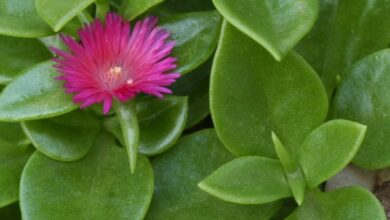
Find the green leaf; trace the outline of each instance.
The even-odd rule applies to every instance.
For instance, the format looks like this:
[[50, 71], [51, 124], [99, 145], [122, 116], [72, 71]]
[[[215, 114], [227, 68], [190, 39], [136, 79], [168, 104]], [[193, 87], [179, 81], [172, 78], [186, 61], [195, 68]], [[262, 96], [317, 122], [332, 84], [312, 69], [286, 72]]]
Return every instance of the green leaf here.
[[44, 45], [35, 39], [29, 39], [17, 38], [5, 36], [0, 36], [0, 84], [6, 84], [13, 80], [22, 70], [33, 65], [41, 62], [50, 58], [51, 56], [50, 52], [44, 47]]
[[19, 206], [17, 202], [2, 208], [0, 208], [0, 219], [5, 220], [21, 220], [21, 215]]
[[223, 200], [230, 202], [242, 204], [259, 204], [271, 202], [283, 198], [290, 197], [291, 193], [280, 162], [276, 160], [257, 156], [248, 156], [244, 157], [240, 157], [229, 162], [220, 167], [213, 173], [197, 185], [203, 190]]
[[194, 69], [207, 60], [211, 55], [217, 45], [219, 33], [219, 28], [221, 21], [220, 15], [215, 11], [210, 11], [206, 12], [201, 12], [185, 13], [168, 17], [161, 20], [161, 27], [171, 33], [171, 37], [176, 43], [172, 56], [178, 58], [178, 67], [176, 71], [182, 74], [185, 74]]
[[355, 121], [367, 125], [368, 128], [366, 137], [353, 162], [362, 167], [370, 169], [378, 169], [390, 166], [390, 149], [388, 145], [390, 138], [389, 134], [390, 130], [389, 124], [390, 104], [389, 94], [390, 84], [390, 49], [386, 49], [366, 57], [358, 62], [348, 70], [341, 82], [336, 94], [334, 101], [334, 118], [343, 118]]
[[108, 12], [110, 11], [110, 0], [96, 0], [95, 4], [96, 8], [96, 17], [103, 20]]
[[209, 105], [209, 81], [212, 59], [210, 59], [189, 74], [187, 74], [181, 77], [173, 84], [172, 88], [173, 94], [183, 96], [188, 96], [188, 117], [186, 125], [186, 128], [189, 128], [200, 122], [210, 114]]
[[53, 159], [63, 161], [72, 161], [77, 160], [85, 156], [89, 151], [99, 130], [99, 122], [88, 114], [81, 111], [75, 111], [59, 117], [41, 120], [27, 121], [23, 123], [24, 130], [34, 145], [40, 152]]
[[204, 11], [211, 10], [215, 9], [211, 0], [184, 0], [186, 1], [180, 0], [165, 0], [165, 1], [161, 6], [169, 9], [176, 12], [181, 12], [200, 11]]
[[48, 61], [39, 64], [28, 69], [4, 89], [0, 95], [0, 121], [17, 121], [46, 118], [51, 117], [67, 113], [77, 108], [68, 94], [66, 94], [61, 82], [54, 79], [58, 74], [52, 66], [54, 62]]
[[114, 111], [116, 112], [116, 117], [119, 122], [123, 143], [126, 149], [128, 156], [131, 173], [134, 173], [136, 166], [139, 144], [139, 125], [137, 116], [136, 111], [136, 107], [134, 101], [131, 101], [127, 103], [122, 103], [116, 100], [113, 104]]
[[325, 61], [323, 72], [321, 76], [329, 95], [331, 95], [336, 85], [336, 75], [344, 76], [349, 73], [348, 69], [357, 61], [370, 54], [382, 49], [388, 48], [390, 41], [390, 19], [387, 18], [390, 13], [390, 5], [387, 0], [365, 1], [357, 2], [354, 0], [345, 0], [336, 2], [337, 11], [334, 19], [332, 22], [332, 29], [328, 31], [332, 33], [328, 39], [327, 51], [320, 51], [327, 54]]
[[299, 160], [305, 175], [307, 183], [309, 187], [314, 187], [335, 175], [345, 167], [352, 159], [356, 153], [364, 138], [366, 126], [350, 121], [338, 119], [336, 120], [328, 121], [313, 131], [305, 140], [299, 152]]
[[229, 24], [225, 22], [219, 46], [216, 53], [211, 76], [210, 89], [210, 107], [214, 124], [218, 134], [225, 146], [236, 156], [255, 155], [276, 157], [271, 138], [271, 131], [275, 132], [289, 151], [295, 152], [309, 133], [323, 122], [326, 116], [328, 107], [326, 94], [320, 79], [311, 67], [296, 53], [291, 53], [281, 62], [275, 61], [272, 56], [258, 44]]
[[[139, 123], [140, 132], [139, 143], [139, 152], [146, 155], [151, 156], [158, 154], [170, 148], [180, 136], [185, 126], [188, 106], [186, 97], [171, 96], [167, 96], [163, 99], [157, 99], [150, 97], [138, 100], [137, 101], [137, 112]], [[113, 134], [124, 144], [120, 128], [119, 122], [116, 117], [112, 117], [105, 120], [104, 123], [105, 129]]]
[[16, 123], [0, 122], [0, 139], [1, 139], [13, 145], [20, 146], [25, 146], [30, 144], [30, 140], [24, 134], [21, 126], [20, 123]]
[[17, 146], [0, 139], [0, 187], [1, 191], [0, 196], [0, 207], [6, 206], [18, 200], [19, 188], [19, 182], [22, 171], [25, 164], [33, 151], [33, 148], [30, 146]]
[[143, 13], [164, 1], [165, 0], [124, 0], [122, 1], [122, 5], [120, 8], [120, 12], [123, 17], [127, 20], [132, 20]]
[[272, 132], [272, 138], [275, 148], [278, 157], [283, 167], [289, 185], [295, 200], [300, 206], [304, 199], [306, 185], [305, 178], [303, 174], [302, 170], [298, 162], [297, 163], [297, 158], [295, 158], [290, 154], [276, 135], [276, 134]]
[[50, 35], [52, 32], [51, 28], [47, 25], [43, 19], [38, 15], [35, 9], [34, 2], [36, 0], [0, 0], [0, 34], [5, 35], [17, 37], [25, 37], [32, 38]]
[[312, 219], [324, 220], [387, 220], [383, 208], [374, 195], [362, 188], [355, 186], [351, 187], [347, 187], [336, 190], [329, 193], [325, 193], [315, 190], [307, 194], [305, 201], [294, 213], [289, 216], [286, 220], [314, 220]]
[[131, 220], [143, 219], [152, 197], [153, 191], [153, 171], [147, 159], [140, 155], [135, 173], [131, 174], [128, 167], [128, 160], [126, 154], [125, 149], [118, 147], [112, 137], [105, 133], [100, 133], [97, 139], [89, 154], [83, 159], [73, 162], [61, 162], [50, 159], [38, 152], [34, 153], [28, 162], [23, 172], [22, 176], [20, 193], [21, 193], [20, 201], [23, 219], [54, 219], [58, 220], [65, 219], [93, 219], [97, 220], [116, 219], [133, 219]]
[[67, 23], [76, 16], [83, 10], [96, 0], [65, 0], [67, 1], [59, 0], [35, 0], [36, 9], [39, 15], [51, 26], [53, 30], [57, 32]]
[[220, 13], [233, 25], [259, 43], [271, 53], [276, 60], [280, 61], [293, 49], [300, 39], [311, 29], [315, 22], [319, 12], [318, 0], [243, 0], [239, 1], [235, 0], [213, 0], [214, 4]]
[[185, 220], [191, 219], [214, 220], [218, 219], [229, 220], [244, 220], [251, 219], [264, 220], [268, 219], [276, 212], [279, 207], [280, 203], [271, 203], [263, 205], [239, 205], [225, 202], [207, 194], [198, 188], [196, 184], [217, 168], [232, 159], [234, 158], [223, 146], [216, 136], [214, 130], [208, 129], [187, 136], [182, 139], [170, 150], [165, 153], [158, 156], [153, 160], [153, 164], [155, 176], [155, 193], [147, 215], [146, 220], [166, 219]]

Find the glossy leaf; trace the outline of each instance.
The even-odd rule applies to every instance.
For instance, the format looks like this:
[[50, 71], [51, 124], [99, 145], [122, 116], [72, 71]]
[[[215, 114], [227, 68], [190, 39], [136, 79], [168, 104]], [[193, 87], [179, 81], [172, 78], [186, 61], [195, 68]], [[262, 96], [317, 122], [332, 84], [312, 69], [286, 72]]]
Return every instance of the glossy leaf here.
[[85, 156], [89, 151], [99, 130], [99, 122], [85, 112], [75, 111], [59, 117], [41, 120], [27, 121], [23, 123], [24, 130], [34, 145], [40, 152], [53, 159], [63, 161], [72, 161], [77, 160]]
[[66, 94], [61, 82], [54, 78], [59, 75], [52, 66], [54, 64], [50, 61], [41, 63], [28, 69], [4, 89], [0, 95], [0, 121], [16, 121], [38, 119], [51, 117], [63, 114], [73, 110], [78, 107], [73, 103], [70, 95]]
[[323, 193], [317, 190], [310, 192], [302, 206], [301, 206], [285, 220], [311, 220], [315, 219], [328, 220], [374, 220], [387, 220], [383, 208], [374, 195], [362, 188], [355, 186], [338, 189], [329, 193]]
[[296, 202], [301, 205], [304, 199], [306, 185], [305, 178], [303, 174], [302, 170], [296, 158], [292, 156], [284, 146], [275, 133], [272, 133], [272, 138], [276, 153], [283, 167], [287, 180], [289, 186]]
[[279, 161], [263, 157], [253, 156], [247, 156], [245, 157], [240, 157], [225, 164], [219, 168], [213, 173], [197, 185], [203, 190], [223, 200], [230, 202], [242, 204], [259, 204], [271, 202], [283, 198], [292, 196], [284, 174], [283, 168]]
[[388, 0], [364, 1], [344, 0], [338, 2], [336, 15], [332, 23], [333, 29], [328, 31], [333, 34], [329, 37], [329, 44], [326, 53], [327, 55], [325, 61], [323, 73], [321, 77], [330, 95], [336, 85], [336, 75], [346, 76], [344, 75], [350, 71], [347, 71], [356, 61], [378, 50], [388, 48], [390, 41], [390, 19], [387, 19], [387, 15], [390, 14], [390, 5]]
[[28, 162], [23, 172], [21, 181], [20, 200], [23, 219], [55, 219], [59, 220], [64, 219], [135, 219], [143, 219], [151, 199], [153, 192], [153, 171], [147, 159], [143, 156], [139, 156], [136, 172], [131, 174], [128, 167], [128, 160], [126, 154], [125, 149], [116, 146], [113, 138], [107, 134], [101, 132], [89, 154], [83, 159], [73, 162], [61, 162], [50, 159], [38, 152], [34, 153]]
[[53, 30], [57, 32], [68, 22], [77, 15], [88, 6], [96, 0], [65, 0], [67, 1], [59, 0], [35, 0], [36, 9], [39, 15], [51, 26]]
[[135, 18], [148, 10], [164, 1], [165, 0], [122, 0], [122, 6], [120, 7], [120, 11], [122, 15], [127, 20], [132, 20]]
[[240, 1], [234, 0], [213, 0], [214, 4], [220, 13], [233, 25], [259, 43], [271, 53], [276, 60], [281, 61], [307, 32], [308, 33], [314, 24], [318, 15], [319, 9], [318, 0], [244, 0]]
[[219, 136], [227, 148], [236, 156], [253, 155], [276, 157], [271, 138], [271, 131], [275, 132], [288, 150], [294, 152], [301, 144], [306, 136], [324, 120], [327, 112], [327, 99], [325, 91], [319, 78], [309, 65], [299, 56], [294, 53], [289, 54], [282, 62], [277, 62], [261, 46], [226, 22], [223, 28], [222, 35], [213, 66], [210, 85], [210, 105], [213, 121]]
[[340, 119], [327, 122], [316, 129], [306, 138], [299, 152], [299, 160], [305, 175], [307, 183], [309, 187], [314, 187], [335, 175], [340, 171], [352, 160], [363, 141], [366, 130], [366, 126], [360, 124], [355, 122]]
[[38, 41], [34, 39], [29, 39], [17, 38], [5, 36], [0, 36], [0, 84], [6, 84], [13, 80], [21, 71], [33, 65], [41, 62], [50, 58], [51, 56], [50, 52]]
[[19, 182], [22, 171], [25, 164], [33, 151], [33, 148], [30, 146], [17, 146], [0, 139], [0, 187], [1, 191], [0, 196], [0, 207], [3, 207], [12, 203], [18, 200], [19, 190]]
[[188, 96], [188, 117], [186, 125], [186, 129], [187, 128], [191, 127], [200, 122], [210, 114], [209, 105], [209, 80], [212, 61], [211, 59], [192, 72], [181, 77], [173, 84], [172, 88], [173, 94], [183, 96]]
[[[168, 96], [163, 99], [147, 98], [137, 101], [137, 112], [140, 130], [139, 152], [146, 155], [151, 156], [158, 154], [170, 148], [180, 136], [185, 126], [188, 106], [187, 105], [187, 97]], [[114, 116], [105, 120], [104, 125], [106, 129], [117, 137], [123, 145], [123, 139], [121, 133], [119, 122]]]
[[279, 207], [279, 203], [271, 203], [263, 205], [239, 205], [225, 202], [205, 193], [197, 187], [197, 183], [223, 164], [234, 158], [233, 156], [226, 150], [218, 139], [214, 131], [210, 129], [197, 132], [183, 138], [170, 150], [165, 153], [158, 156], [153, 160], [153, 165], [155, 176], [155, 191], [151, 206], [147, 213], [146, 220], [165, 219], [185, 220], [192, 219], [213, 220], [217, 219], [232, 220], [240, 220], [255, 219], [264, 220], [268, 219], [276, 212]]
[[21, 146], [25, 146], [30, 144], [30, 140], [24, 134], [20, 123], [14, 123], [0, 122], [0, 139], [4, 140], [12, 145]]
[[36, 0], [0, 0], [0, 34], [5, 35], [17, 37], [25, 37], [32, 38], [50, 35], [52, 32], [51, 28], [47, 25], [43, 19], [38, 15], [35, 9], [34, 2]]
[[176, 71], [182, 74], [184, 74], [196, 68], [210, 57], [217, 45], [219, 33], [219, 28], [221, 21], [220, 15], [215, 11], [209, 11], [207, 12], [201, 12], [185, 13], [173, 16], [170, 16], [161, 20], [161, 27], [171, 33], [171, 37], [176, 43], [172, 56], [176, 57], [178, 60], [178, 67]]
[[368, 126], [367, 134], [365, 140], [354, 159], [354, 163], [365, 168], [374, 169], [384, 168], [390, 166], [390, 149], [388, 146], [390, 139], [390, 127], [388, 126], [390, 122], [390, 101], [389, 97], [390, 81], [390, 49], [386, 49], [368, 56], [357, 63], [347, 71], [337, 91], [334, 102], [334, 118], [343, 118], [359, 122]]

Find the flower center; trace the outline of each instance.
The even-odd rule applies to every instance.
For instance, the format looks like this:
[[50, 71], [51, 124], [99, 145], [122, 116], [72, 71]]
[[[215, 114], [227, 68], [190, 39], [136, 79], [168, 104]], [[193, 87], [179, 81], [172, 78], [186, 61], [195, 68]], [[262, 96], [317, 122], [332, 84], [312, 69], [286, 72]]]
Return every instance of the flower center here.
[[103, 81], [105, 88], [109, 90], [117, 89], [117, 88], [122, 86], [125, 84], [129, 85], [133, 84], [134, 81], [124, 69], [122, 66], [118, 65], [114, 65], [105, 72], [104, 72], [102, 81]]

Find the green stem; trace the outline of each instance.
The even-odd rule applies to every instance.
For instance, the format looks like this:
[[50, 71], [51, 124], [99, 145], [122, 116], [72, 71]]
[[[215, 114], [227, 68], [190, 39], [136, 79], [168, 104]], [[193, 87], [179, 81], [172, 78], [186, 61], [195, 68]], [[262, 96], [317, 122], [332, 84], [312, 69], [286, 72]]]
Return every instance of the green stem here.
[[77, 16], [77, 17], [79, 21], [82, 25], [87, 24], [92, 22], [93, 20], [92, 16], [90, 14], [84, 10], [80, 12]]
[[125, 146], [128, 154], [130, 166], [131, 173], [134, 173], [136, 167], [136, 163], [138, 151], [139, 135], [139, 127], [136, 112], [136, 105], [133, 100], [125, 104], [118, 101], [114, 101], [113, 106], [120, 124], [124, 141]]

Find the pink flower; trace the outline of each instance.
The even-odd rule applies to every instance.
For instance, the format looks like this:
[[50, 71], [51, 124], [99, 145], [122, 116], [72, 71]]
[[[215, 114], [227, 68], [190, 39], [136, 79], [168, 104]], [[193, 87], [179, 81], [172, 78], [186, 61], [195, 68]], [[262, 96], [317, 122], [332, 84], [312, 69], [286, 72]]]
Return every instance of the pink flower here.
[[168, 41], [170, 33], [157, 26], [158, 19], [154, 17], [149, 17], [136, 23], [131, 31], [129, 22], [124, 21], [118, 14], [109, 13], [104, 24], [97, 19], [79, 31], [80, 43], [69, 36], [61, 35], [62, 40], [68, 46], [70, 53], [56, 48], [50, 48], [60, 57], [52, 59], [57, 63], [53, 66], [62, 74], [57, 79], [65, 81], [64, 85], [67, 93], [75, 93], [73, 100], [84, 108], [95, 103], [103, 103], [103, 113], [109, 113], [114, 97], [122, 102], [132, 99], [137, 93], [144, 93], [160, 97], [165, 93], [171, 93], [167, 86], [171, 85], [181, 74], [172, 71], [176, 68], [176, 58], [168, 57], [175, 45], [174, 41]]

